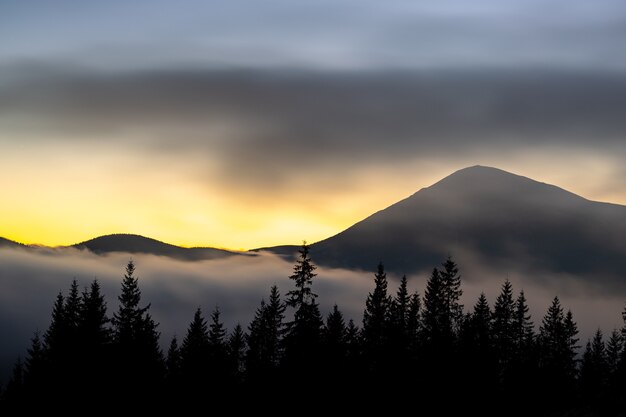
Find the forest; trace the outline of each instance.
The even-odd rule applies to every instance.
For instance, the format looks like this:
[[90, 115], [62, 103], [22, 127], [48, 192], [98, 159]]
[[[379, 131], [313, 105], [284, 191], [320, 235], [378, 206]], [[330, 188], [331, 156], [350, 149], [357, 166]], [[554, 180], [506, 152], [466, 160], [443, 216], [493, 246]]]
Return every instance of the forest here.
[[[150, 314], [150, 304], [142, 300], [133, 260], [129, 261], [121, 285], [118, 309], [111, 315], [97, 279], [81, 292], [75, 279], [66, 294], [60, 293], [55, 298], [47, 331], [35, 332], [25, 356], [16, 360], [11, 377], [0, 392], [0, 409], [27, 409], [43, 405], [53, 408], [79, 401], [94, 404], [133, 404], [141, 406], [212, 404], [213, 408], [227, 407], [226, 399], [256, 399], [269, 408], [291, 403], [305, 409], [334, 405], [357, 408], [405, 406], [429, 414], [444, 414], [448, 411], [475, 410], [503, 415], [623, 415], [626, 410], [626, 325], [605, 335], [599, 328], [591, 340], [580, 341], [573, 313], [565, 310], [556, 296], [540, 321], [532, 319], [523, 290], [517, 294], [507, 279], [492, 306], [483, 293], [470, 309], [461, 304], [461, 274], [451, 257], [432, 271], [423, 294], [408, 292], [406, 275], [395, 291], [388, 289], [389, 283], [382, 262], [375, 273], [373, 290], [367, 295], [361, 324], [345, 319], [338, 305], [325, 315], [320, 311], [313, 285], [316, 269], [305, 243], [300, 250], [291, 277], [294, 286], [283, 295], [275, 284], [258, 306], [248, 326], [225, 329], [218, 307], [208, 315], [198, 307], [181, 340], [175, 336], [162, 351], [158, 325]], [[233, 402], [230, 407], [244, 407]]]

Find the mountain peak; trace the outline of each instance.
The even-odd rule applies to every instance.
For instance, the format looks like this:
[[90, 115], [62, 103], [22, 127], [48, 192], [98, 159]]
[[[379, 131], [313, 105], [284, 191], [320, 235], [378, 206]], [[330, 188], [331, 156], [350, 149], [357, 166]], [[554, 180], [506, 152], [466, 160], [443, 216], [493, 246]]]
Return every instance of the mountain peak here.
[[459, 170], [436, 183], [391, 206], [372, 215], [335, 236], [312, 245], [311, 254], [321, 264], [337, 267], [372, 269], [376, 260], [382, 260], [389, 269], [403, 273], [427, 269], [452, 253], [463, 263], [478, 259], [487, 259], [494, 264], [498, 263], [507, 268], [512, 265], [536, 265], [548, 271], [571, 274], [601, 272], [615, 276], [626, 268], [626, 246], [621, 238], [626, 231], [626, 207], [590, 201], [558, 187], [495, 168], [477, 165]]

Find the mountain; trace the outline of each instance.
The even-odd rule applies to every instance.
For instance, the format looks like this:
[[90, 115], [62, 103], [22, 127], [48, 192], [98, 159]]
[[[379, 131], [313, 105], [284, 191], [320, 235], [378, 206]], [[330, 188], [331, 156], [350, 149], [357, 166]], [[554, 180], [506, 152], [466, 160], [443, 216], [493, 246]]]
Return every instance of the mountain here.
[[[408, 273], [430, 269], [451, 254], [462, 264], [470, 261], [501, 268], [503, 276], [511, 269], [541, 270], [559, 274], [592, 275], [597, 279], [626, 280], [626, 206], [590, 201], [555, 186], [539, 182], [494, 168], [475, 166], [458, 171], [429, 187], [422, 189], [406, 199], [374, 214], [337, 235], [311, 245], [311, 255], [317, 263], [327, 266], [373, 270], [378, 261], [383, 261], [387, 269], [401, 273]], [[283, 246], [266, 250], [281, 254], [292, 254], [296, 248]]]
[[20, 247], [25, 246], [17, 242], [4, 238], [0, 237], [0, 247]]
[[143, 253], [170, 257], [183, 260], [201, 260], [221, 258], [237, 254], [239, 253], [219, 249], [202, 247], [186, 248], [169, 244], [153, 239], [138, 235], [130, 234], [113, 234], [95, 238], [71, 246], [80, 249], [86, 249], [98, 254], [104, 254], [112, 252]]

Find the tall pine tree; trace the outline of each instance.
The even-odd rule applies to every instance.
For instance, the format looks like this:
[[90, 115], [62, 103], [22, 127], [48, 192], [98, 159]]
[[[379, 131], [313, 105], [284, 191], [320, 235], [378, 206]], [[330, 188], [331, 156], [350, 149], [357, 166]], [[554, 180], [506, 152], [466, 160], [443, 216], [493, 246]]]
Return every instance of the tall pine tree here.
[[287, 293], [287, 305], [294, 309], [293, 320], [287, 324], [284, 340], [284, 355], [285, 369], [289, 372], [289, 377], [300, 381], [310, 376], [318, 366], [321, 337], [321, 331], [323, 323], [316, 299], [317, 295], [311, 289], [316, 267], [309, 256], [309, 247], [305, 242], [299, 252], [299, 256], [294, 266], [293, 273], [289, 278], [294, 282], [295, 288]]
[[129, 399], [136, 398], [131, 392], [131, 388], [143, 392], [151, 392], [159, 385], [164, 373], [164, 366], [162, 353], [159, 347], [159, 333], [157, 329], [157, 325], [148, 313], [151, 304], [141, 307], [141, 292], [138, 285], [138, 279], [134, 276], [135, 268], [132, 259], [127, 265], [121, 287], [121, 293], [118, 297], [119, 303], [118, 311], [114, 314], [112, 318], [116, 366], [115, 366], [121, 388], [121, 393]]

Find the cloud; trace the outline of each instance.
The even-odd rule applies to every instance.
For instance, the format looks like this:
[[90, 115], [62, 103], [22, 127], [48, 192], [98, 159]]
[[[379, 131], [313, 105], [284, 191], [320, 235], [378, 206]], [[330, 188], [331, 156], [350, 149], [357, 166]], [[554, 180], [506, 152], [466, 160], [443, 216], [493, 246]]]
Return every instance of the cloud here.
[[[174, 334], [182, 338], [196, 308], [201, 307], [207, 316], [215, 306], [220, 306], [226, 325], [231, 329], [237, 321], [246, 326], [263, 297], [267, 297], [271, 285], [277, 284], [283, 296], [293, 287], [287, 278], [291, 272], [291, 264], [275, 256], [238, 257], [200, 262], [188, 262], [146, 255], [132, 255], [136, 265], [144, 303], [150, 302], [152, 315], [159, 323], [164, 347]], [[0, 336], [4, 342], [0, 347], [0, 379], [4, 379], [17, 355], [23, 355], [33, 332], [38, 329], [43, 332], [48, 327], [51, 308], [58, 291], [66, 291], [75, 276], [81, 286], [87, 286], [95, 277], [101, 282], [108, 304], [110, 316], [115, 310], [124, 267], [130, 256], [126, 254], [103, 256], [71, 249], [61, 250], [32, 250], [1, 248], [0, 253]], [[620, 315], [624, 301], [623, 295], [610, 289], [587, 284], [572, 277], [555, 277], [545, 276], [543, 281], [537, 279], [538, 271], [499, 271], [469, 261], [460, 267], [463, 275], [464, 303], [470, 309], [481, 291], [485, 291], [492, 305], [498, 293], [500, 284], [508, 276], [516, 290], [524, 289], [528, 297], [534, 321], [538, 325], [552, 297], [559, 294], [564, 305], [572, 309], [581, 329], [582, 341], [599, 326], [608, 331], [621, 324]], [[373, 273], [336, 269], [318, 268], [319, 274], [314, 283], [314, 291], [318, 293], [322, 313], [326, 315], [336, 302], [348, 318], [360, 323], [365, 299], [373, 284]], [[410, 277], [410, 290], [424, 291], [427, 273], [421, 273]], [[399, 276], [392, 275], [389, 290], [395, 292]]]
[[465, 154], [471, 159], [490, 154], [502, 155], [518, 150], [568, 148], [607, 156], [625, 149], [621, 135], [626, 127], [623, 112], [626, 107], [626, 75], [548, 72], [468, 72], [387, 73], [342, 75], [327, 73], [172, 71], [111, 74], [70, 72], [39, 72], [35, 76], [1, 86], [0, 114], [7, 123], [3, 130], [6, 137], [21, 136], [25, 141], [90, 143], [108, 148], [123, 147], [148, 151], [146, 158], [166, 155], [177, 164], [192, 164], [206, 179], [239, 189], [250, 189], [270, 184], [275, 187], [297, 183], [310, 175], [313, 183], [331, 178], [346, 178], [366, 165], [376, 164], [385, 167]]
[[56, 2], [54, 6], [38, 1], [39, 14], [33, 14], [30, 7], [14, 2], [4, 2], [0, 7], [0, 35], [5, 40], [0, 56], [6, 62], [23, 58], [56, 57], [99, 67], [120, 69], [158, 67], [177, 67], [191, 64], [212, 67], [362, 69], [468, 67], [538, 65], [553, 67], [572, 67], [624, 69], [626, 64], [622, 50], [626, 10], [622, 2], [611, 0], [595, 1], [592, 6], [583, 1], [534, 1], [512, 0], [501, 2], [490, 0], [468, 3], [461, 1], [381, 2], [367, 1], [300, 1], [295, 3], [282, 0], [259, 3], [246, 0], [208, 3], [190, 0], [187, 7], [176, 7], [167, 2], [133, 2], [111, 1], [103, 5], [92, 3], [79, 7], [69, 2]]

